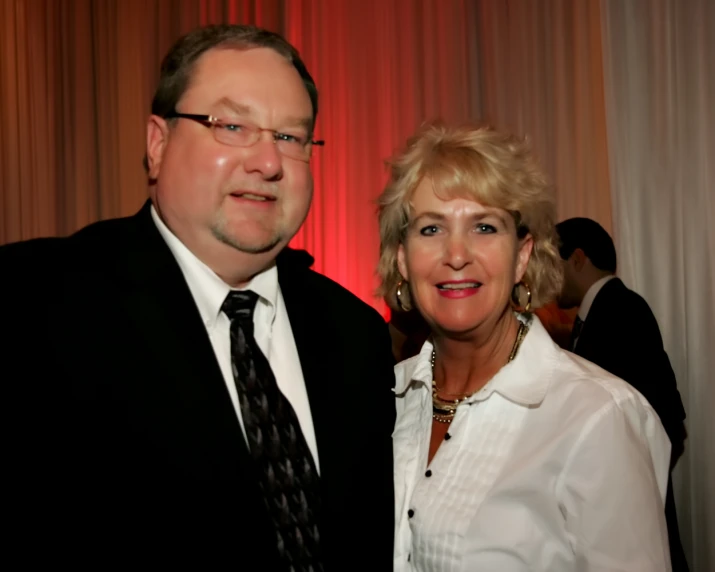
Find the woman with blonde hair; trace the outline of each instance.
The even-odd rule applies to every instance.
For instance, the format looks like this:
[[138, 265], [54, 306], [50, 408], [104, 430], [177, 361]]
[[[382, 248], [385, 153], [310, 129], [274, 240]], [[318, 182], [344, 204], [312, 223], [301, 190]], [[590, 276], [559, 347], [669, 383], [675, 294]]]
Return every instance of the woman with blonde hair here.
[[396, 571], [565, 571], [588, 570], [657, 571], [670, 569], [663, 503], [668, 477], [669, 442], [656, 414], [643, 397], [623, 381], [554, 344], [531, 309], [552, 299], [561, 285], [561, 264], [555, 240], [553, 194], [524, 142], [486, 127], [425, 125], [391, 163], [391, 178], [379, 201], [382, 293], [395, 312], [416, 307], [432, 332], [419, 354], [396, 365], [397, 422], [394, 433], [396, 513], [395, 566]]

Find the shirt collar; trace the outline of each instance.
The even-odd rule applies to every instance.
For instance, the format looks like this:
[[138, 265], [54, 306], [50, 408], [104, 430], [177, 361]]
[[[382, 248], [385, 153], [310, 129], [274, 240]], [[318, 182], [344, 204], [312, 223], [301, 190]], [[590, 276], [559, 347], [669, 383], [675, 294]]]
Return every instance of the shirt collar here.
[[[173, 254], [179, 265], [195, 300], [203, 321], [208, 326], [214, 323], [221, 311], [221, 307], [228, 293], [233, 289], [204, 263], [194, 255], [166, 225], [162, 220], [152, 204], [151, 209], [151, 215], [157, 228]], [[255, 276], [251, 280], [242, 290], [251, 290], [259, 295], [259, 300], [270, 309], [269, 319], [271, 324], [275, 317], [275, 311], [278, 292], [278, 276], [276, 264]]]
[[578, 317], [583, 321], [585, 321], [591, 306], [601, 288], [608, 282], [617, 277], [614, 275], [610, 275], [603, 277], [593, 283], [587, 291], [579, 308], [578, 313]]
[[[505, 365], [483, 388], [469, 398], [467, 402], [485, 401], [495, 392], [510, 401], [526, 407], [536, 406], [542, 402], [548, 390], [553, 369], [559, 349], [554, 343], [537, 317], [534, 315], [530, 317], [530, 326], [514, 360]], [[404, 375], [394, 390], [396, 394], [401, 395], [413, 384], [427, 388], [431, 391], [432, 377], [431, 356], [433, 348], [431, 340], [426, 340], [419, 354], [404, 363]], [[521, 322], [529, 319], [524, 314], [517, 315]]]

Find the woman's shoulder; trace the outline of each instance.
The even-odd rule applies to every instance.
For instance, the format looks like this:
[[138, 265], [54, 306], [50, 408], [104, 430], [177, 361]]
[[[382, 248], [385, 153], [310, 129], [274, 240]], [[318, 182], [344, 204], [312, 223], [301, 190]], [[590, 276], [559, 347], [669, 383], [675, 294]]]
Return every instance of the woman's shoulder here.
[[584, 431], [589, 431], [616, 419], [625, 427], [630, 427], [630, 431], [651, 450], [664, 451], [668, 446], [668, 439], [657, 414], [645, 397], [627, 382], [579, 356], [560, 349], [558, 364], [555, 368], [549, 396], [558, 410], [564, 426], [572, 424]]
[[537, 317], [533, 317], [530, 331], [525, 340], [519, 365], [516, 371], [523, 376], [534, 376], [548, 386], [544, 397], [553, 403], [558, 403], [560, 407], [576, 408], [583, 414], [596, 411], [605, 405], [618, 406], [629, 403], [650, 407], [641, 394], [625, 381], [613, 375], [592, 362], [563, 349], [555, 344]]
[[589, 467], [588, 459], [598, 451], [611, 450], [611, 457], [604, 454], [604, 458], [616, 458], [622, 452], [621, 459], [638, 451], [647, 451], [648, 465], [653, 469], [660, 492], [664, 496], [670, 455], [670, 442], [657, 414], [648, 401], [633, 386], [589, 361], [561, 349], [560, 365], [555, 372], [555, 382], [551, 387], [555, 404], [558, 410], [560, 429], [573, 435], [573, 446], [569, 458], [582, 460], [583, 467]]
[[628, 403], [636, 404], [650, 408], [649, 402], [630, 384], [593, 363], [579, 356], [565, 350], [559, 349], [555, 366], [553, 371], [554, 383], [554, 389], [564, 391], [573, 399], [588, 399], [594, 408], [598, 408], [609, 403], [617, 406]]

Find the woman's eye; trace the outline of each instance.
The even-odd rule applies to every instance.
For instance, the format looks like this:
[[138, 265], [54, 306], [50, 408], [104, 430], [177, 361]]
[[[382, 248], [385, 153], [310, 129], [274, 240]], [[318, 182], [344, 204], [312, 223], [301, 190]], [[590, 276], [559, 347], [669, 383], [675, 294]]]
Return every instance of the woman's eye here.
[[496, 228], [492, 225], [484, 223], [479, 223], [477, 227], [478, 232], [483, 234], [488, 233], [494, 233], [496, 232]]
[[224, 129], [229, 132], [239, 132], [243, 130], [244, 129], [243, 125], [237, 124], [226, 123], [222, 125], [223, 129]]
[[420, 229], [420, 234], [424, 236], [429, 236], [433, 235], [437, 233], [439, 229], [436, 225], [430, 225]]

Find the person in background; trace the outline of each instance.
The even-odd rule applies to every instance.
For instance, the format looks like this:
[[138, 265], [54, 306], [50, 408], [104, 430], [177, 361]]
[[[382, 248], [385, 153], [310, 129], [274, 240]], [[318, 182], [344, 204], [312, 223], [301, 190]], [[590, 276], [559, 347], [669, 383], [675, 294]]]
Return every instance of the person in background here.
[[[645, 397], [658, 414], [671, 442], [671, 471], [684, 451], [687, 434], [684, 422], [686, 416], [673, 370], [664, 347], [659, 327], [651, 308], [641, 296], [628, 288], [616, 275], [617, 263], [615, 246], [608, 232], [595, 220], [580, 217], [565, 220], [556, 225], [564, 271], [564, 283], [558, 302], [560, 307], [566, 309], [579, 308], [570, 337], [569, 350], [627, 381]], [[669, 481], [666, 511], [673, 571], [688, 571], [688, 566], [681, 545], [672, 485]]]
[[574, 572], [584, 570], [669, 571], [668, 542], [663, 510], [671, 445], [654, 409], [630, 385], [589, 362], [556, 346], [531, 310], [557, 295], [562, 273], [554, 229], [554, 203], [551, 189], [521, 139], [486, 128], [433, 123], [423, 126], [392, 163], [390, 180], [379, 201], [381, 291], [394, 311], [418, 309], [431, 331], [419, 354], [395, 366], [397, 418], [394, 434], [396, 515], [394, 570], [428, 572], [490, 570], [505, 572]]
[[[136, 216], [96, 223], [67, 238], [41, 239], [0, 247], [2, 324], [13, 339], [3, 347], [4, 384], [12, 434], [4, 455], [5, 498], [2, 506], [17, 545], [25, 542], [50, 555], [49, 541], [73, 561], [100, 552], [102, 559], [155, 550], [170, 559], [195, 549], [201, 538], [213, 541], [203, 560], [229, 551], [238, 570], [389, 570], [393, 551], [393, 464], [391, 434], [394, 426], [393, 361], [387, 326], [378, 313], [342, 287], [309, 269], [310, 259], [285, 248], [306, 218], [314, 191], [310, 165], [318, 103], [317, 88], [296, 50], [277, 34], [250, 26], [221, 25], [199, 28], [177, 41], [164, 60], [146, 131], [146, 164], [150, 181], [150, 198]], [[356, 540], [369, 532], [370, 550], [356, 549]], [[172, 538], [167, 549], [157, 538]]]
[[538, 308], [534, 309], [534, 314], [538, 316], [542, 324], [555, 342], [564, 349], [568, 349], [571, 333], [576, 312], [574, 309], [566, 310], [559, 308], [555, 300]]

